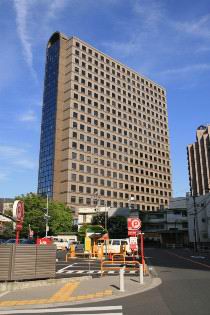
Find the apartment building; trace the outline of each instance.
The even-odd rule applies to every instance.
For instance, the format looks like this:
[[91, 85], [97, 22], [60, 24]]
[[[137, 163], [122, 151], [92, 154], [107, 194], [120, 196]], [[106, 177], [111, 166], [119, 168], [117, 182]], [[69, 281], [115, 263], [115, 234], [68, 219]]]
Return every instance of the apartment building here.
[[56, 200], [64, 202], [73, 208], [88, 207], [96, 205], [110, 207], [128, 207], [130, 198], [135, 201], [135, 205], [142, 210], [156, 210], [162, 207], [167, 207], [171, 196], [171, 173], [166, 92], [164, 88], [103, 53], [76, 37], [69, 37], [57, 32], [51, 36], [47, 45], [41, 132], [39, 169], [38, 188], [38, 194], [47, 194]]
[[190, 188], [192, 196], [204, 195], [210, 191], [210, 126], [204, 126], [202, 125], [197, 128], [196, 133], [196, 142], [192, 144], [188, 145], [187, 149], [188, 163], [189, 176]]

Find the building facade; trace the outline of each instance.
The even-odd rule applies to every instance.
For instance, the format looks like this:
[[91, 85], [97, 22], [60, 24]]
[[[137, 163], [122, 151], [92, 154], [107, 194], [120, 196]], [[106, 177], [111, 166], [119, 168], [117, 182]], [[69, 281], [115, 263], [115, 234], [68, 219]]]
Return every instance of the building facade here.
[[199, 247], [203, 244], [208, 244], [210, 247], [210, 193], [207, 193], [207, 194], [195, 197], [196, 196], [193, 196], [187, 195], [186, 201], [187, 203], [188, 220], [189, 232], [189, 242], [195, 246], [195, 247], [199, 246]]
[[14, 199], [10, 198], [0, 198], [0, 213], [4, 213], [8, 211], [13, 211], [13, 207]]
[[156, 210], [162, 207], [167, 207], [171, 196], [171, 174], [166, 92], [164, 88], [137, 73], [126, 66], [106, 55], [78, 38], [65, 36], [57, 32], [50, 37], [47, 48], [42, 118], [40, 149], [38, 188], [38, 194], [47, 194], [56, 200], [61, 201], [74, 208], [91, 206], [97, 203], [101, 206], [114, 207], [128, 207], [131, 195], [137, 206], [143, 210]]
[[188, 245], [188, 220], [186, 204], [186, 198], [182, 197], [178, 198], [174, 198], [170, 201], [169, 208], [159, 211], [145, 212], [141, 212], [140, 215], [142, 222], [142, 229], [144, 233], [145, 242], [147, 243], [158, 244], [162, 246], [183, 246]]
[[189, 179], [190, 185], [191, 195], [194, 196], [204, 195], [210, 191], [210, 126], [199, 126], [196, 132], [196, 142], [192, 144], [188, 145], [187, 150], [188, 159]]

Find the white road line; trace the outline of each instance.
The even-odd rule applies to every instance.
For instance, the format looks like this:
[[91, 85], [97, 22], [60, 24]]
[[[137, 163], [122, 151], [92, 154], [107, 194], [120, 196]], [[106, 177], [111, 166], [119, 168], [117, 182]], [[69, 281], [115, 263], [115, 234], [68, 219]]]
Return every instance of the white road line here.
[[73, 266], [71, 265], [73, 264], [69, 265], [57, 271], [56, 273], [59, 273], [57, 274], [61, 273], [66, 269]]
[[66, 274], [70, 274], [75, 272], [75, 270], [70, 270], [65, 272]]
[[75, 272], [78, 274], [80, 274], [88, 271], [85, 270], [80, 270]]
[[[122, 306], [101, 306], [97, 307], [81, 307], [75, 308], [77, 307], [63, 308], [57, 308], [49, 309], [51, 308], [41, 309], [37, 309], [17, 310], [8, 310], [0, 311], [0, 313], [1, 315], [20, 314], [32, 314], [51, 313], [57, 313], [72, 312], [76, 313], [80, 312], [101, 311], [109, 311], [122, 310]], [[108, 315], [122, 315], [122, 313], [98, 313], [101, 315], [105, 314]], [[91, 315], [91, 313], [87, 314], [89, 313], [84, 314], [83, 312], [83, 315]]]
[[108, 271], [108, 274], [114, 274], [116, 272], [114, 271]]
[[8, 291], [6, 291], [2, 293], [1, 292], [0, 297], [2, 297], [10, 292]]
[[135, 271], [130, 271], [129, 273], [131, 274], [135, 274], [137, 272]]

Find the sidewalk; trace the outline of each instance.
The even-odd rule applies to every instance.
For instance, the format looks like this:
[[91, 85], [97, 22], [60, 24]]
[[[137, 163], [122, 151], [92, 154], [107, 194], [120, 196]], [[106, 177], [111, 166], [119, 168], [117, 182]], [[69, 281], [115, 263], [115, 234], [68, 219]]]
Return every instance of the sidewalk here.
[[159, 278], [154, 279], [149, 276], [144, 277], [144, 284], [139, 284], [139, 276], [125, 276], [125, 292], [120, 292], [119, 287], [119, 276], [104, 276], [99, 278], [77, 278], [65, 279], [65, 283], [48, 284], [48, 285], [30, 288], [20, 289], [10, 292], [5, 292], [0, 295], [0, 311], [7, 309], [13, 309], [17, 308], [24, 309], [28, 307], [54, 307], [58, 306], [84, 302], [92, 302], [98, 300], [113, 299], [142, 292], [150, 289], [160, 284], [161, 282]]

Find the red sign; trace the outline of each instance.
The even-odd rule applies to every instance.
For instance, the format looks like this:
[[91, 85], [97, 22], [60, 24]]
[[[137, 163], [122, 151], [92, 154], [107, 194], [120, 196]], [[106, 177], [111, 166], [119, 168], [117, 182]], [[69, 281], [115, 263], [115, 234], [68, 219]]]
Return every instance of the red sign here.
[[128, 236], [132, 236], [135, 237], [137, 233], [137, 231], [135, 230], [128, 230]]
[[15, 200], [15, 201], [13, 205], [13, 216], [15, 220], [16, 218], [16, 221], [23, 222], [24, 216], [24, 202], [20, 200]]
[[51, 245], [53, 243], [52, 239], [45, 237], [41, 238], [37, 238], [37, 240], [36, 244], [39, 245]]
[[127, 221], [128, 226], [128, 230], [139, 230], [137, 229], [141, 228], [141, 220], [138, 218], [128, 218]]

